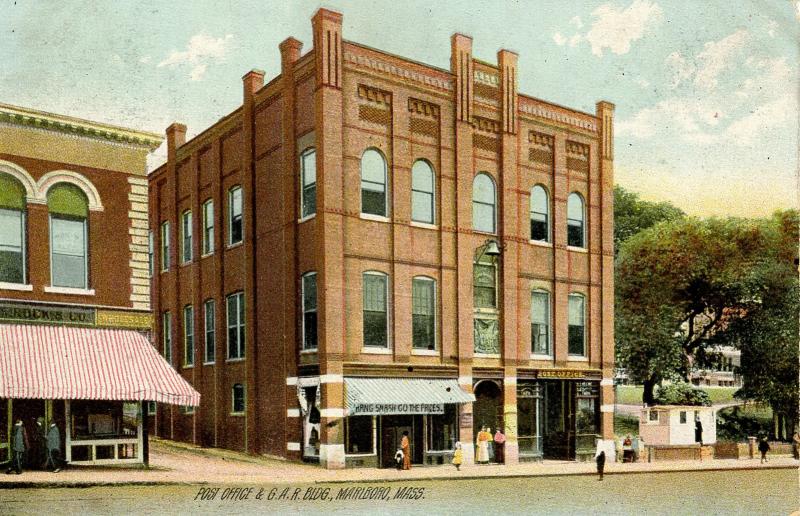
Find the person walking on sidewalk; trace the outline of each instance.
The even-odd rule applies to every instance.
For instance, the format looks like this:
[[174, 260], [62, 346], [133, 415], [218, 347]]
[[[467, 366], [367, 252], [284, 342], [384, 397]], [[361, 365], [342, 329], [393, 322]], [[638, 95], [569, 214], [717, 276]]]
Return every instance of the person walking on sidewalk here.
[[494, 443], [495, 459], [498, 464], [504, 463], [504, 444], [506, 441], [506, 437], [499, 426], [494, 436]]
[[12, 466], [5, 472], [9, 475], [12, 471], [12, 469], [16, 471], [16, 474], [21, 474], [25, 458], [25, 454], [29, 447], [29, 443], [27, 433], [23, 425], [22, 420], [17, 420], [13, 430], [12, 453], [13, 453]]
[[411, 459], [410, 450], [409, 431], [404, 431], [402, 435], [401, 444], [401, 448], [404, 455], [403, 460], [403, 470], [411, 470]]
[[456, 442], [452, 460], [452, 464], [456, 467], [457, 471], [460, 471], [460, 466], [463, 461], [463, 455], [462, 446], [460, 442]]
[[46, 434], [47, 456], [46, 469], [52, 467], [54, 473], [58, 473], [61, 469], [61, 445], [60, 432], [55, 422], [51, 422]]
[[761, 463], [762, 465], [765, 461], [768, 462], [767, 456], [767, 452], [770, 450], [770, 446], [767, 440], [767, 436], [762, 436], [758, 445], [758, 449], [761, 454]]
[[793, 455], [794, 459], [796, 460], [800, 459], [800, 431], [796, 431], [793, 436], [793, 441], [792, 445]]
[[601, 481], [603, 480], [604, 469], [606, 458], [605, 451], [600, 451], [596, 458], [597, 471], [599, 476], [598, 480]]

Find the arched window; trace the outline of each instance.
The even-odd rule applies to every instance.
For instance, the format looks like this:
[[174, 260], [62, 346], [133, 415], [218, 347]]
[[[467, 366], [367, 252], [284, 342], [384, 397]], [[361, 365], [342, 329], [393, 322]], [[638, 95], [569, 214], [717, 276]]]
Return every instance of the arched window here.
[[491, 177], [485, 173], [479, 173], [475, 178], [473, 182], [473, 229], [480, 231], [490, 233], [496, 233], [496, 193], [495, 184]]
[[434, 172], [430, 164], [424, 160], [417, 160], [412, 167], [412, 220], [418, 222], [433, 224], [435, 219], [434, 182]]
[[547, 191], [540, 185], [535, 185], [531, 191], [530, 206], [530, 239], [536, 241], [548, 242], [550, 232], [549, 225], [550, 221], [549, 214], [549, 204]]
[[585, 218], [584, 201], [580, 194], [574, 192], [569, 195], [567, 204], [568, 234], [568, 246], [581, 248], [585, 248]]
[[363, 346], [368, 347], [389, 348], [388, 331], [388, 276], [384, 273], [373, 271], [363, 272], [362, 280], [363, 314]]
[[26, 283], [26, 264], [25, 251], [26, 229], [25, 224], [26, 192], [24, 186], [10, 174], [0, 174], [0, 282], [22, 284]]
[[316, 154], [314, 148], [310, 148], [303, 151], [300, 156], [301, 192], [301, 218], [307, 217], [316, 213]]
[[412, 347], [415, 349], [432, 350], [436, 350], [436, 326], [435, 322], [436, 306], [436, 283], [434, 279], [423, 276], [418, 276], [413, 278], [412, 283]]
[[576, 356], [586, 356], [585, 341], [585, 297], [579, 293], [570, 293], [568, 299], [568, 354]]
[[48, 190], [47, 201], [50, 219], [51, 286], [84, 289], [88, 289], [88, 233], [87, 229], [88, 205], [87, 197], [79, 187], [69, 183], [59, 183]]
[[302, 322], [302, 350], [312, 350], [317, 349], [318, 345], [317, 328], [317, 272], [308, 272], [302, 276], [301, 283], [301, 292], [303, 319]]
[[388, 217], [387, 200], [387, 169], [386, 162], [382, 154], [377, 149], [367, 149], [363, 154], [361, 160], [361, 213], [366, 214], [379, 216]]

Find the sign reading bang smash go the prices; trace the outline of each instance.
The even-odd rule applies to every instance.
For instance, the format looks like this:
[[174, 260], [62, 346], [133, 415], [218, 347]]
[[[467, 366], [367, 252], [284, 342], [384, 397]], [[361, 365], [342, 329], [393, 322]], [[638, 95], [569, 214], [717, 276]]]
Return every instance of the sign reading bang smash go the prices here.
[[349, 407], [349, 415], [387, 415], [410, 414], [444, 414], [444, 404], [410, 403], [359, 403]]

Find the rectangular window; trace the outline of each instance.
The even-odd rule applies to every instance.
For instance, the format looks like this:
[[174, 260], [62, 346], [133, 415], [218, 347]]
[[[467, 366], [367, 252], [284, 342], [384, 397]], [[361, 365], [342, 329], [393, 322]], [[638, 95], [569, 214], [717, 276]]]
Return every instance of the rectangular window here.
[[435, 327], [435, 281], [428, 278], [414, 278], [412, 281], [412, 344], [414, 349], [436, 350]]
[[687, 422], [687, 412], [685, 411], [680, 411], [679, 415], [680, 419], [680, 424], [686, 424]]
[[205, 255], [212, 254], [214, 249], [214, 207], [213, 200], [209, 199], [203, 205], [203, 231], [202, 254]]
[[458, 431], [457, 426], [457, 405], [453, 404], [445, 404], [445, 410], [444, 414], [423, 416], [428, 418], [427, 431], [427, 451], [449, 451], [454, 449]]
[[570, 294], [568, 300], [569, 305], [568, 310], [568, 351], [569, 355], [582, 356], [586, 356], [585, 347], [585, 317], [584, 296], [577, 294]]
[[161, 224], [160, 244], [161, 248], [160, 258], [161, 264], [161, 271], [167, 271], [170, 267], [170, 223], [166, 221]]
[[544, 291], [535, 291], [532, 293], [531, 306], [531, 333], [532, 353], [536, 354], [547, 355], [551, 355], [550, 344], [550, 334], [549, 330], [550, 320], [550, 296], [548, 292]]
[[317, 277], [316, 273], [308, 273], [302, 277], [302, 290], [303, 314], [303, 324], [302, 328], [303, 334], [303, 350], [310, 350], [317, 349]]
[[184, 307], [183, 316], [184, 342], [184, 366], [193, 366], [194, 362], [194, 312], [192, 306], [189, 305]]
[[373, 453], [373, 416], [352, 416], [345, 418], [345, 439], [347, 447], [346, 454], [362, 454]]
[[245, 348], [245, 323], [244, 300], [244, 294], [240, 292], [231, 295], [227, 297], [227, 316], [228, 338], [228, 359], [239, 359], [244, 358]]
[[242, 188], [237, 186], [233, 188], [228, 192], [229, 213], [229, 245], [233, 245], [242, 242], [243, 238], [242, 202]]
[[215, 302], [213, 299], [209, 299], [204, 303], [205, 339], [204, 362], [207, 364], [213, 364], [215, 361]]
[[367, 347], [377, 347], [388, 348], [387, 290], [388, 286], [387, 276], [383, 274], [369, 273], [363, 273], [363, 345]]
[[182, 246], [182, 263], [187, 263], [192, 261], [193, 257], [193, 244], [192, 221], [192, 211], [187, 211], [182, 214], [181, 218]]
[[474, 263], [474, 308], [478, 309], [483, 308], [497, 309], [496, 286], [496, 268], [493, 264], [479, 263]]
[[240, 384], [234, 384], [232, 388], [232, 414], [241, 414], [245, 412], [246, 401], [245, 394], [245, 389], [244, 385]]
[[21, 284], [26, 282], [25, 265], [25, 212], [17, 210], [0, 209], [0, 282], [15, 283]]
[[148, 234], [148, 272], [150, 277], [152, 277], [154, 270], [154, 265], [153, 261], [154, 257], [154, 240], [153, 231], [149, 229]]
[[316, 156], [314, 148], [304, 151], [301, 157], [301, 217], [306, 217], [316, 213]]
[[183, 405], [179, 407], [179, 412], [186, 415], [193, 415], [195, 412], [195, 406]]
[[530, 240], [548, 242], [548, 219], [547, 213], [531, 212], [531, 218], [530, 223], [531, 227], [530, 232], [531, 233]]
[[659, 412], [656, 410], [650, 410], [649, 413], [649, 418], [648, 418], [650, 422], [658, 422], [659, 420]]
[[50, 216], [51, 244], [51, 286], [87, 289], [87, 265], [86, 224], [85, 220], [64, 219]]
[[170, 312], [164, 312], [162, 315], [162, 349], [165, 360], [172, 365], [172, 352], [171, 341], [172, 333], [171, 316]]

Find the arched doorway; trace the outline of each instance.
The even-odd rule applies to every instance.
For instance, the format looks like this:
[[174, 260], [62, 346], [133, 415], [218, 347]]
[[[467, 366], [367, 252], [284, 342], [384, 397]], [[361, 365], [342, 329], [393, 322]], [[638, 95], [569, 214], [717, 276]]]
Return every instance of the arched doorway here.
[[489, 426], [493, 434], [498, 427], [503, 427], [503, 410], [502, 389], [500, 383], [494, 380], [480, 380], [475, 385], [473, 390], [476, 400], [473, 404], [473, 435], [477, 435], [477, 432], [484, 426]]

